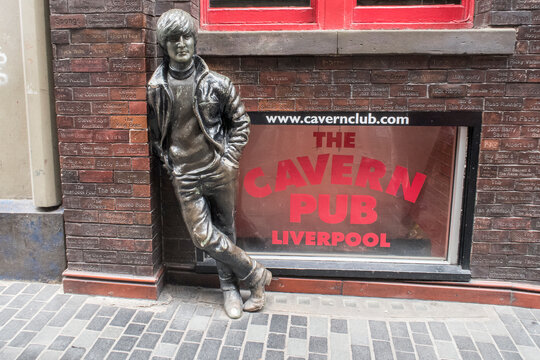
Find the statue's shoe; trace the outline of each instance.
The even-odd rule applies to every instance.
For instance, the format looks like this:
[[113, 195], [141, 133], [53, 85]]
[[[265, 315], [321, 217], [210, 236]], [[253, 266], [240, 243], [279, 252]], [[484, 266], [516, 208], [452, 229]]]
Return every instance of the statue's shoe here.
[[269, 285], [272, 279], [272, 275], [270, 271], [269, 271], [261, 265], [257, 263], [257, 267], [255, 270], [254, 278], [249, 287], [251, 294], [247, 301], [244, 304], [243, 310], [249, 312], [255, 312], [260, 310], [264, 307], [265, 303], [265, 286]]
[[237, 319], [241, 317], [243, 313], [243, 304], [241, 296], [237, 288], [230, 290], [223, 290], [224, 302], [224, 309], [226, 313], [229, 317], [233, 319]]

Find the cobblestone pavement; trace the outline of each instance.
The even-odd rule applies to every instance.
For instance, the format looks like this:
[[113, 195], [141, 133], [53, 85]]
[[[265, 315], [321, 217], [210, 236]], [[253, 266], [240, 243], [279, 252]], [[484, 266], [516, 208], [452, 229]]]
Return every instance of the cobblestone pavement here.
[[64, 294], [59, 284], [49, 284], [0, 281], [0, 359], [197, 359], [476, 359], [492, 360], [501, 359], [540, 360], [540, 310], [475, 304], [320, 295], [269, 293], [267, 307], [260, 313], [246, 314], [239, 320], [229, 320], [221, 309], [221, 294], [219, 290], [168, 285], [158, 301], [138, 300]]

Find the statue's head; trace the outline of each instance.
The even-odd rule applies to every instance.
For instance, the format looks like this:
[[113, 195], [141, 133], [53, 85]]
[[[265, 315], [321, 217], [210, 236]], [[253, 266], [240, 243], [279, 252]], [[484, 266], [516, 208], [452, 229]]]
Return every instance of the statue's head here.
[[197, 33], [197, 29], [191, 16], [183, 10], [177, 9], [171, 9], [160, 16], [157, 23], [157, 36], [158, 42], [168, 57], [171, 63], [176, 63], [180, 66], [186, 66], [191, 63], [195, 50]]

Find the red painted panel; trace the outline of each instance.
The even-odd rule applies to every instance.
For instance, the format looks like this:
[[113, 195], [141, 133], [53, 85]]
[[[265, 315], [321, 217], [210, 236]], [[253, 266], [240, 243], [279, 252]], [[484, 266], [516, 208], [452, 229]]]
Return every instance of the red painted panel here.
[[356, 0], [312, 0], [311, 7], [249, 8], [209, 8], [209, 0], [201, 0], [201, 25], [203, 29], [223, 31], [285, 30], [342, 29], [388, 29], [411, 28], [463, 28], [472, 27], [473, 5], [473, 0], [463, 0], [461, 5], [392, 6], [356, 6]]

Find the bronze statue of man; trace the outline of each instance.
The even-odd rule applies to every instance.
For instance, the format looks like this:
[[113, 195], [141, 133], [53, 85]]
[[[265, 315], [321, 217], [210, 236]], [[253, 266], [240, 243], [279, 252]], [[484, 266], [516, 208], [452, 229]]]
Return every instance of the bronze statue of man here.
[[[149, 119], [153, 148], [171, 176], [176, 195], [179, 201], [183, 217], [195, 246], [203, 250], [216, 260], [221, 289], [224, 295], [224, 308], [230, 318], [242, 317], [242, 311], [259, 311], [265, 304], [265, 286], [270, 283], [272, 274], [235, 244], [236, 240], [234, 216], [239, 160], [243, 149], [248, 140], [250, 120], [231, 81], [226, 77], [209, 70], [204, 61], [195, 53], [197, 29], [190, 15], [180, 9], [166, 11], [159, 19], [157, 25], [157, 39], [164, 52], [163, 62], [155, 71], [148, 84]], [[239, 281], [243, 281], [252, 293], [243, 305], [238, 286]]]

